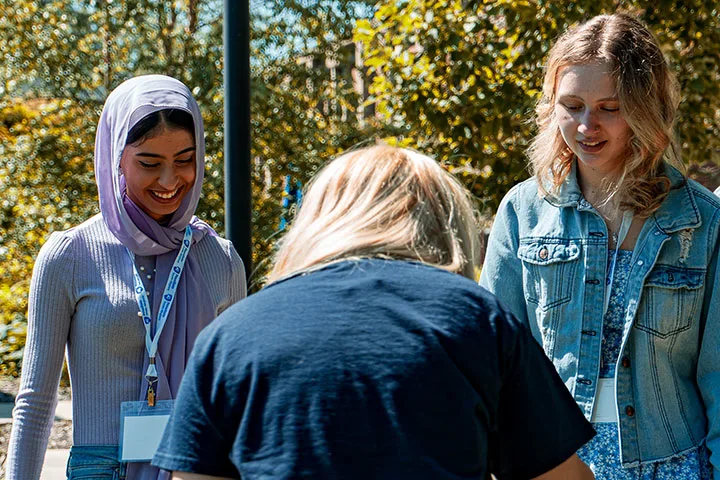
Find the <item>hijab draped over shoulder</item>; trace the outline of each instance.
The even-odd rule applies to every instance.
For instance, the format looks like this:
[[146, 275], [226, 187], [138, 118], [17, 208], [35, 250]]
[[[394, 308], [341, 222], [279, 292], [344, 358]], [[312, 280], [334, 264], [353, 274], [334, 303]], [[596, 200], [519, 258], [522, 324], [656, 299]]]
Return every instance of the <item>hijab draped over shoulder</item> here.
[[[195, 339], [202, 328], [215, 317], [208, 287], [192, 248], [207, 235], [216, 235], [212, 228], [194, 215], [200, 196], [204, 173], [205, 144], [203, 122], [198, 105], [185, 85], [176, 79], [160, 75], [148, 75], [133, 78], [124, 82], [109, 95], [102, 111], [96, 134], [94, 162], [101, 214], [108, 228], [123, 245], [137, 256], [155, 256], [156, 271], [152, 291], [153, 330], [167, 279], [181, 245], [186, 225], [192, 227], [192, 244], [167, 321], [161, 335], [156, 360], [158, 372], [157, 398], [161, 400], [175, 397]], [[159, 224], [130, 200], [126, 193], [126, 184], [120, 168], [120, 162], [129, 131], [142, 119], [153, 112], [165, 109], [181, 109], [191, 114], [194, 122], [196, 173], [194, 184], [166, 225]], [[128, 478], [141, 479], [170, 478], [167, 474], [147, 464], [129, 464]], [[138, 400], [145, 400], [147, 393], [145, 374], [149, 357], [145, 354], [143, 370], [138, 372]], [[125, 281], [132, 288], [132, 266], [129, 254]], [[139, 316], [135, 325], [127, 326], [145, 330]]]

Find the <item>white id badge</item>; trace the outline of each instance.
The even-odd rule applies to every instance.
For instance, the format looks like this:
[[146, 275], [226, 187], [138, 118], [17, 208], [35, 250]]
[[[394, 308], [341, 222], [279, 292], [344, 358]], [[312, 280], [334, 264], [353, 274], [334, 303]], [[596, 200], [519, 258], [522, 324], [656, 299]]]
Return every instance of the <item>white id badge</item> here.
[[119, 461], [124, 462], [149, 462], [157, 450], [174, 404], [174, 400], [160, 400], [152, 407], [145, 401], [121, 402], [121, 417], [119, 451]]

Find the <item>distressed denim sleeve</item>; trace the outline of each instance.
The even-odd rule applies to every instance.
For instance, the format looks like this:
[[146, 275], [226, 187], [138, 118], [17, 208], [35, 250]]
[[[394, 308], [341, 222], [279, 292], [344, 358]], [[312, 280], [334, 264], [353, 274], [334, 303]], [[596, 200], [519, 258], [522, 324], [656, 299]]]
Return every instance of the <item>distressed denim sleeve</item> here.
[[706, 442], [711, 454], [710, 459], [713, 466], [715, 478], [720, 478], [720, 231], [720, 209], [711, 220], [715, 231], [710, 235], [711, 241], [711, 253], [706, 280], [705, 295], [701, 317], [703, 325], [697, 374], [697, 381], [705, 404], [708, 423], [708, 433]]
[[513, 201], [517, 198], [517, 188], [513, 188], [505, 197], [501, 203], [495, 218], [489, 238], [479, 284], [484, 287], [499, 298], [511, 312], [515, 316], [527, 325], [528, 321], [522, 276], [522, 264], [517, 255], [519, 240], [518, 219], [515, 205]]

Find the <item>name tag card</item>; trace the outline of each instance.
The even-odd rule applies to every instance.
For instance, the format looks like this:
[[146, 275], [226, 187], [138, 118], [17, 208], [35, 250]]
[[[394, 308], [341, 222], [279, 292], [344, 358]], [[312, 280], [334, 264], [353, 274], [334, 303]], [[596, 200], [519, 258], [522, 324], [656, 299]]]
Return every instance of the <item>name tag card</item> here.
[[124, 462], [149, 462], [153, 457], [159, 446], [166, 425], [173, 408], [174, 400], [162, 400], [156, 402], [155, 406], [150, 407], [146, 401], [122, 402], [121, 407], [121, 426], [119, 448], [119, 461]]

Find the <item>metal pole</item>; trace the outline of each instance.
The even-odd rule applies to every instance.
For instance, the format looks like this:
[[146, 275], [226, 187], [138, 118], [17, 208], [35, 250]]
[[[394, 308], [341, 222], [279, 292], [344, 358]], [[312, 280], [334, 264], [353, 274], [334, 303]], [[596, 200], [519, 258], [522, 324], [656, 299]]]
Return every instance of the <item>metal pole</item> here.
[[252, 211], [251, 182], [250, 83], [250, 41], [249, 0], [224, 0], [224, 28], [223, 32], [224, 52], [224, 128], [225, 202], [226, 212], [225, 219], [226, 235], [233, 243], [244, 264], [248, 277], [252, 269], [252, 248], [251, 225]]

